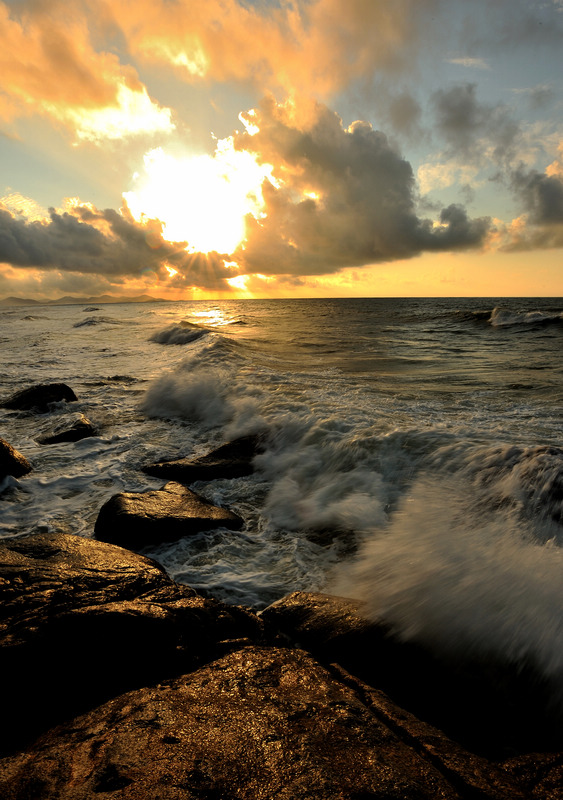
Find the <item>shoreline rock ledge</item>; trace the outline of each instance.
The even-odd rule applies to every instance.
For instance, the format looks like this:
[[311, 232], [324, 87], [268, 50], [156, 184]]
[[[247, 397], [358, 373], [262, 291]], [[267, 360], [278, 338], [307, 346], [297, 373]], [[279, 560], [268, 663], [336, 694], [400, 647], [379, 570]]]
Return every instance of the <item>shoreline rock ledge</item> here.
[[[563, 798], [562, 755], [545, 757], [538, 771], [531, 756], [504, 765], [474, 754], [399, 706], [377, 687], [367, 684], [334, 661], [322, 664], [316, 655], [287, 642], [291, 633], [286, 612], [283, 637], [274, 626], [274, 616], [200, 597], [193, 589], [175, 584], [155, 562], [113, 545], [65, 534], [17, 537], [0, 543], [0, 663], [4, 684], [0, 794], [3, 800], [97, 800], [104, 796], [130, 800], [437, 800], [511, 800]], [[337, 615], [343, 625], [350, 616], [346, 604]], [[367, 626], [358, 625], [354, 635], [366, 634]]]

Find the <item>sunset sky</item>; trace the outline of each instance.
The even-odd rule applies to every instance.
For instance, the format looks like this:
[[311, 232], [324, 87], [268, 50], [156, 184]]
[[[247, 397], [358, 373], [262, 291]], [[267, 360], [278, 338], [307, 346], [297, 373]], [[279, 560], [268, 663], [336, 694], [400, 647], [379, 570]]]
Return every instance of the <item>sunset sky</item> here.
[[150, 295], [173, 299], [244, 297], [385, 296], [563, 296], [563, 0], [110, 0], [14, 0], [0, 3], [0, 294], [46, 300], [63, 295]]

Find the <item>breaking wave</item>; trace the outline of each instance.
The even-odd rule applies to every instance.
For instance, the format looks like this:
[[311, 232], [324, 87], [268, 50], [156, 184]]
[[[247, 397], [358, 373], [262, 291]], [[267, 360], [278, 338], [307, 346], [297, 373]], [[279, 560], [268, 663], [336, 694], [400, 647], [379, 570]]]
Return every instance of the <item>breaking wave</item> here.
[[558, 324], [563, 323], [563, 313], [558, 311], [551, 312], [535, 310], [533, 311], [515, 311], [498, 307], [493, 309], [490, 315], [490, 324], [494, 327], [501, 327], [540, 325]]
[[162, 344], [182, 345], [196, 341], [209, 333], [209, 330], [203, 326], [184, 321], [178, 324], [172, 324], [164, 329], [152, 334], [148, 340]]

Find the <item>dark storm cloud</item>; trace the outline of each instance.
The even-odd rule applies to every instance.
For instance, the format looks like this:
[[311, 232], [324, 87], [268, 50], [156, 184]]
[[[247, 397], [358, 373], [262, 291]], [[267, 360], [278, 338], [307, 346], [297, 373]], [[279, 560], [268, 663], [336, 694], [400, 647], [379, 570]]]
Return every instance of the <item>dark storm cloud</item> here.
[[436, 116], [436, 130], [446, 141], [448, 149], [447, 153], [450, 157], [480, 163], [484, 157], [491, 158], [497, 163], [507, 162], [514, 157], [520, 134], [520, 125], [513, 119], [510, 109], [503, 104], [489, 105], [480, 103], [477, 98], [475, 85], [468, 83], [437, 91], [433, 94], [432, 101]]
[[205, 270], [194, 255], [185, 251], [185, 243], [171, 243], [162, 239], [161, 226], [157, 221], [144, 226], [135, 222], [125, 210], [121, 214], [112, 209], [100, 211], [90, 206], [78, 206], [70, 212], [59, 213], [51, 208], [48, 222], [31, 222], [15, 217], [7, 210], [0, 208], [0, 261], [14, 266], [56, 270], [99, 275], [116, 281], [121, 278], [138, 276], [150, 272], [161, 273], [167, 265], [179, 271], [184, 285], [196, 285], [203, 288], [218, 289], [229, 288], [224, 279], [230, 275], [224, 266], [222, 257], [215, 253], [205, 257]]
[[238, 147], [254, 151], [262, 161], [274, 164], [274, 174], [282, 175], [284, 182], [277, 187], [266, 183], [264, 190], [267, 218], [252, 222], [246, 249], [237, 255], [247, 271], [309, 275], [333, 272], [345, 267], [412, 257], [424, 251], [469, 249], [482, 246], [490, 226], [489, 219], [470, 220], [461, 206], [451, 206], [441, 211], [439, 224], [418, 218], [415, 207], [416, 190], [412, 167], [389, 142], [386, 136], [365, 122], [356, 122], [346, 129], [339, 116], [320, 103], [303, 109], [288, 104], [280, 105], [270, 98], [266, 100], [251, 119], [261, 130], [253, 136], [242, 134], [235, 142]]

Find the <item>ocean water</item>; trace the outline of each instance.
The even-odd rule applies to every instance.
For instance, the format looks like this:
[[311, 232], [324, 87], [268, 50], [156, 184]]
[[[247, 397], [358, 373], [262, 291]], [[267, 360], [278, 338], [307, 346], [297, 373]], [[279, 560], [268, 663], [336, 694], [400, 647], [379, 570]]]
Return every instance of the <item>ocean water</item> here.
[[321, 590], [363, 599], [370, 613], [386, 620], [401, 637], [421, 639], [446, 652], [499, 653], [510, 660], [527, 659], [552, 678], [563, 671], [563, 299], [371, 299], [243, 301], [13, 307], [0, 310], [1, 396], [39, 382], [66, 381], [80, 398], [75, 406], [95, 424], [100, 435], [79, 442], [41, 446], [36, 439], [70, 408], [62, 404], [45, 416], [0, 409], [0, 434], [31, 460], [35, 471], [18, 480], [9, 477], [0, 486], [0, 536], [7, 537], [44, 530], [91, 536], [99, 508], [114, 493], [158, 488], [165, 482], [145, 475], [139, 468], [153, 461], [202, 454], [242, 434], [263, 432], [267, 449], [257, 457], [254, 476], [192, 485], [195, 490], [243, 515], [247, 526], [238, 534], [221, 529], [143, 551], [160, 561], [174, 578], [228, 601], [260, 608], [293, 590]]

